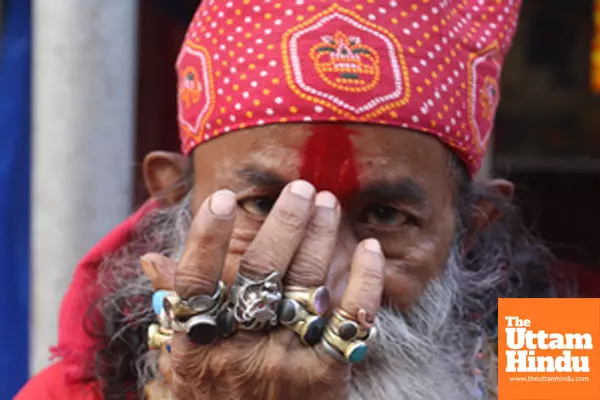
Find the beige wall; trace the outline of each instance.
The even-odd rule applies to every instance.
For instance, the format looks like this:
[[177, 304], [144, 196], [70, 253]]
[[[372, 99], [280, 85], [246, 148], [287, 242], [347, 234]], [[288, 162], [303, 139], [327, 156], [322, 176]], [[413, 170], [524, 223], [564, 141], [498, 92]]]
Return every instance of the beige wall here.
[[133, 0], [38, 0], [33, 2], [33, 127], [32, 228], [31, 353], [31, 372], [35, 373], [48, 364], [48, 348], [56, 343], [58, 308], [78, 260], [103, 236], [129, 214], [131, 205], [132, 163], [135, 109], [134, 105], [136, 58], [137, 2]]

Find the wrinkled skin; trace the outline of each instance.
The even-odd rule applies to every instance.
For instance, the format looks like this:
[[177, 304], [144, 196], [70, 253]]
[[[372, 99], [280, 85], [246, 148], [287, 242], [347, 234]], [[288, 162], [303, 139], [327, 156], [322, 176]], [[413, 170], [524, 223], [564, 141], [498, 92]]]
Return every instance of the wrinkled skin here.
[[[348, 125], [356, 133], [351, 136], [360, 189], [341, 205], [327, 186], [316, 188], [302, 182], [307, 199], [294, 194], [290, 187], [300, 176], [301, 164], [307, 162], [303, 149], [312, 132], [309, 124], [289, 124], [272, 127], [261, 127], [223, 136], [200, 146], [193, 152], [194, 190], [193, 207], [194, 219], [182, 258], [178, 264], [155, 254], [147, 256], [154, 268], [146, 268], [153, 281], [165, 287], [170, 283], [182, 297], [213, 292], [219, 276], [230, 285], [241, 267], [245, 276], [264, 276], [275, 268], [285, 275], [284, 284], [314, 286], [326, 283], [332, 291], [333, 303], [354, 314], [361, 308], [374, 316], [382, 302], [406, 311], [434, 277], [439, 276], [448, 256], [456, 226], [454, 207], [456, 191], [455, 179], [448, 163], [448, 150], [436, 138], [426, 135], [387, 127]], [[233, 337], [205, 347], [192, 346], [183, 336], [175, 335], [171, 357], [163, 353], [160, 368], [178, 398], [266, 399], [295, 398], [341, 399], [346, 397], [350, 367], [335, 362], [318, 347], [306, 349], [292, 332], [281, 327], [270, 334], [238, 333]], [[152, 153], [145, 159], [144, 168], [147, 186], [154, 196], [175, 184], [185, 170], [186, 160], [174, 154]], [[473, 237], [496, 215], [492, 206], [481, 205], [481, 213], [468, 233]], [[502, 191], [510, 195], [511, 187], [504, 182], [491, 182]], [[382, 252], [366, 250], [365, 243], [380, 243]], [[259, 179], [257, 171], [277, 180], [271, 182]], [[235, 194], [235, 202], [226, 192], [212, 193], [226, 188]], [[174, 203], [181, 199], [175, 194], [165, 200]], [[373, 191], [374, 186], [382, 186], [383, 190]]]

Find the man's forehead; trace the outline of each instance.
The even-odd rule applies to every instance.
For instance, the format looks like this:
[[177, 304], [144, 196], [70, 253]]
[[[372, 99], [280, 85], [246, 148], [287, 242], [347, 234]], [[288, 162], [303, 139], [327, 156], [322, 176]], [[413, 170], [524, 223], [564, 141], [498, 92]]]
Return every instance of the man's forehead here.
[[213, 163], [215, 174], [223, 179], [245, 185], [251, 177], [253, 182], [276, 183], [277, 179], [287, 182], [299, 178], [314, 180], [315, 176], [323, 173], [337, 175], [345, 173], [348, 178], [348, 169], [352, 170], [362, 187], [376, 182], [393, 181], [409, 178], [425, 186], [435, 180], [434, 176], [445, 171], [448, 152], [440, 142], [429, 136], [393, 128], [355, 124], [285, 124], [255, 128], [233, 135], [228, 135], [199, 147], [195, 159]]

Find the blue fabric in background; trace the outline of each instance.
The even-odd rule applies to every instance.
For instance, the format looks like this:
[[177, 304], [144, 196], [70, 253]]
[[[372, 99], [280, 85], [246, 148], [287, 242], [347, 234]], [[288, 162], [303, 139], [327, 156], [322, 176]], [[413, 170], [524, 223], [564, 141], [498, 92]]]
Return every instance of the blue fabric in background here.
[[0, 35], [0, 330], [1, 334], [0, 367], [0, 399], [11, 399], [28, 378], [29, 354], [29, 274], [30, 170], [30, 101], [31, 19], [30, 0], [4, 0], [2, 31]]

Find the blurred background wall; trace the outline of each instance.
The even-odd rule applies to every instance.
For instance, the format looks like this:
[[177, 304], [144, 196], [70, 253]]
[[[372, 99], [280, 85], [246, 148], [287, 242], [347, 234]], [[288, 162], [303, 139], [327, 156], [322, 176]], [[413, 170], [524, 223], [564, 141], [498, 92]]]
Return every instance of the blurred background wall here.
[[[0, 398], [10, 398], [29, 376], [48, 364], [48, 347], [56, 342], [57, 309], [78, 259], [129, 212], [143, 203], [147, 196], [139, 167], [145, 153], [157, 149], [177, 151], [179, 147], [176, 117], [174, 62], [187, 26], [198, 0], [32, 0], [32, 14], [27, 0], [0, 0], [0, 259], [0, 298], [7, 307], [0, 307], [0, 323], [9, 333], [10, 350], [0, 353]], [[520, 27], [503, 75], [503, 88], [494, 141], [481, 176], [495, 175], [515, 181], [528, 225], [546, 239], [565, 270], [580, 275], [585, 296], [598, 296], [597, 277], [600, 272], [600, 215], [595, 210], [600, 203], [600, 101], [591, 84], [590, 69], [594, 32], [593, 0], [526, 0], [524, 4]], [[34, 44], [30, 53], [30, 27], [33, 31]], [[28, 95], [33, 81], [32, 103]], [[31, 194], [28, 180], [32, 169]]]
[[48, 311], [58, 309], [64, 291], [71, 280], [72, 272], [79, 259], [103, 236], [131, 212], [132, 170], [135, 123], [138, 33], [138, 8], [135, 0], [33, 0], [32, 129], [32, 200], [31, 264], [32, 268], [30, 349], [31, 371], [35, 372], [48, 363], [48, 348], [56, 343], [56, 313]]

